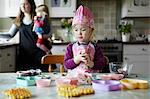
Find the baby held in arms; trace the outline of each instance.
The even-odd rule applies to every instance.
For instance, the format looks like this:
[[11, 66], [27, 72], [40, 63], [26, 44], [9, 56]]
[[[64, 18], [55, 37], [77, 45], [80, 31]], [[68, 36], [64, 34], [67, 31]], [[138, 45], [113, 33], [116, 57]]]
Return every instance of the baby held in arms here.
[[37, 35], [38, 36], [37, 43], [36, 42], [37, 47], [38, 47], [42, 50], [46, 52], [48, 55], [49, 51], [49, 50], [45, 44], [45, 41], [47, 41], [43, 36], [44, 33], [45, 35], [45, 29], [48, 28], [46, 24], [48, 24], [49, 20], [48, 22], [49, 15], [48, 8], [46, 5], [40, 5], [36, 8], [35, 12], [36, 10], [36, 16], [34, 18], [34, 23], [33, 30]]

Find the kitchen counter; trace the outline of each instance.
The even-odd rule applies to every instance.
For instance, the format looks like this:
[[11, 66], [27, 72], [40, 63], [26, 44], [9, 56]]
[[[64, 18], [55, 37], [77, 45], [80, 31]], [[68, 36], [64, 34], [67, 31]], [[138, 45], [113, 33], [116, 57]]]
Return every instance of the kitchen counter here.
[[124, 44], [148, 44], [149, 46], [150, 42], [146, 41], [132, 41], [130, 42], [121, 42]]
[[52, 43], [52, 45], [66, 45], [70, 43], [71, 42], [63, 42], [59, 43]]
[[[13, 46], [17, 46], [19, 43], [19, 33], [18, 33], [12, 38], [2, 37], [4, 36], [0, 35], [0, 48], [3, 48]], [[6, 34], [4, 33], [2, 33], [2, 34]], [[1, 34], [1, 33], [0, 33], [0, 34]]]
[[[146, 41], [136, 41], [124, 42], [115, 40], [115, 41], [112, 40], [108, 41], [102, 40], [104, 41], [98, 41], [98, 43], [116, 43], [129, 44], [150, 44], [150, 42]], [[71, 42], [63, 42], [59, 43], [52, 43], [52, 45], [66, 45], [70, 43]]]
[[1, 44], [0, 42], [0, 49], [13, 46], [17, 46], [19, 44], [17, 43], [5, 43]]
[[[149, 99], [150, 95], [150, 89], [144, 89], [140, 90], [138, 89], [136, 90], [119, 91], [118, 91], [102, 92], [104, 91], [96, 93], [93, 95], [86, 95], [78, 97], [75, 97], [75, 99], [100, 99], [98, 98], [107, 99]], [[53, 80], [50, 87], [40, 88], [39, 88], [35, 86], [28, 86], [27, 88], [31, 91], [32, 95], [32, 99], [62, 99], [63, 97], [57, 95], [56, 91], [56, 87], [54, 83], [54, 82]], [[16, 85], [16, 79], [15, 81], [16, 75], [15, 73], [0, 73], [0, 95], [0, 99], [4, 99], [4, 95], [2, 94], [1, 93], [2, 91], [7, 89], [12, 88], [21, 87]], [[140, 76], [139, 78], [145, 79], [149, 81], [150, 83], [150, 77]], [[58, 75], [54, 75], [57, 76], [58, 78]], [[49, 74], [52, 75], [52, 74], [53, 73]]]

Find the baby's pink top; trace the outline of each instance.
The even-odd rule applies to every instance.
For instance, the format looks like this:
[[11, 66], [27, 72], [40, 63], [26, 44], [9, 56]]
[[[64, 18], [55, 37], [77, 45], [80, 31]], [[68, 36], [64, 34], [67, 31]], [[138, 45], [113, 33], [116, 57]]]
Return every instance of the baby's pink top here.
[[37, 16], [37, 20], [34, 20], [34, 24], [38, 27], [43, 27], [44, 23], [44, 21], [43, 17], [41, 17]]

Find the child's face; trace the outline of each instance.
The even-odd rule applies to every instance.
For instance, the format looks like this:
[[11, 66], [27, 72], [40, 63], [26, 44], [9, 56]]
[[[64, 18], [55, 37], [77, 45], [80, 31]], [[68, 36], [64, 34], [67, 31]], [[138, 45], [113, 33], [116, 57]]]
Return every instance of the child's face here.
[[36, 12], [37, 17], [38, 16], [42, 16], [42, 12], [38, 11], [40, 12]]
[[73, 30], [73, 34], [78, 42], [82, 43], [83, 42], [89, 42], [91, 40], [93, 29], [85, 25], [74, 25], [73, 28], [72, 32]]
[[46, 10], [45, 12], [46, 7], [44, 6], [40, 6], [37, 8], [36, 8], [35, 12], [36, 10], [36, 15], [39, 16], [43, 16], [47, 15]]

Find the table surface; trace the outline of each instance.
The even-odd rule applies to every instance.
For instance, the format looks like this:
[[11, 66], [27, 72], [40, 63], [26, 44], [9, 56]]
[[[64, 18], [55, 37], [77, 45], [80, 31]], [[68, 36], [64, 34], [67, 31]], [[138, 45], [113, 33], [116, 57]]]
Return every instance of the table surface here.
[[[83, 99], [100, 99], [98, 98], [105, 99], [150, 99], [150, 89], [135, 89], [137, 90], [115, 91], [99, 92], [92, 95], [86, 95], [78, 97], [75, 97], [75, 99], [77, 98], [78, 99], [78, 98]], [[35, 86], [28, 86], [27, 88], [31, 91], [32, 95], [32, 98], [30, 99], [52, 99], [50, 98], [57, 99], [62, 99], [65, 97], [58, 96], [56, 91], [56, 87], [54, 83], [51, 83], [51, 87], [39, 88]], [[16, 74], [14, 73], [0, 73], [0, 99], [4, 99], [4, 98], [6, 99], [4, 95], [3, 96], [2, 91], [7, 89], [12, 88], [18, 87], [18, 85], [16, 85]], [[150, 84], [150, 77], [142, 76], [141, 76], [137, 78], [148, 80]], [[48, 74], [56, 78], [57, 77], [60, 75], [56, 74], [50, 73], [52, 74]], [[55, 81], [51, 81], [53, 82]]]

